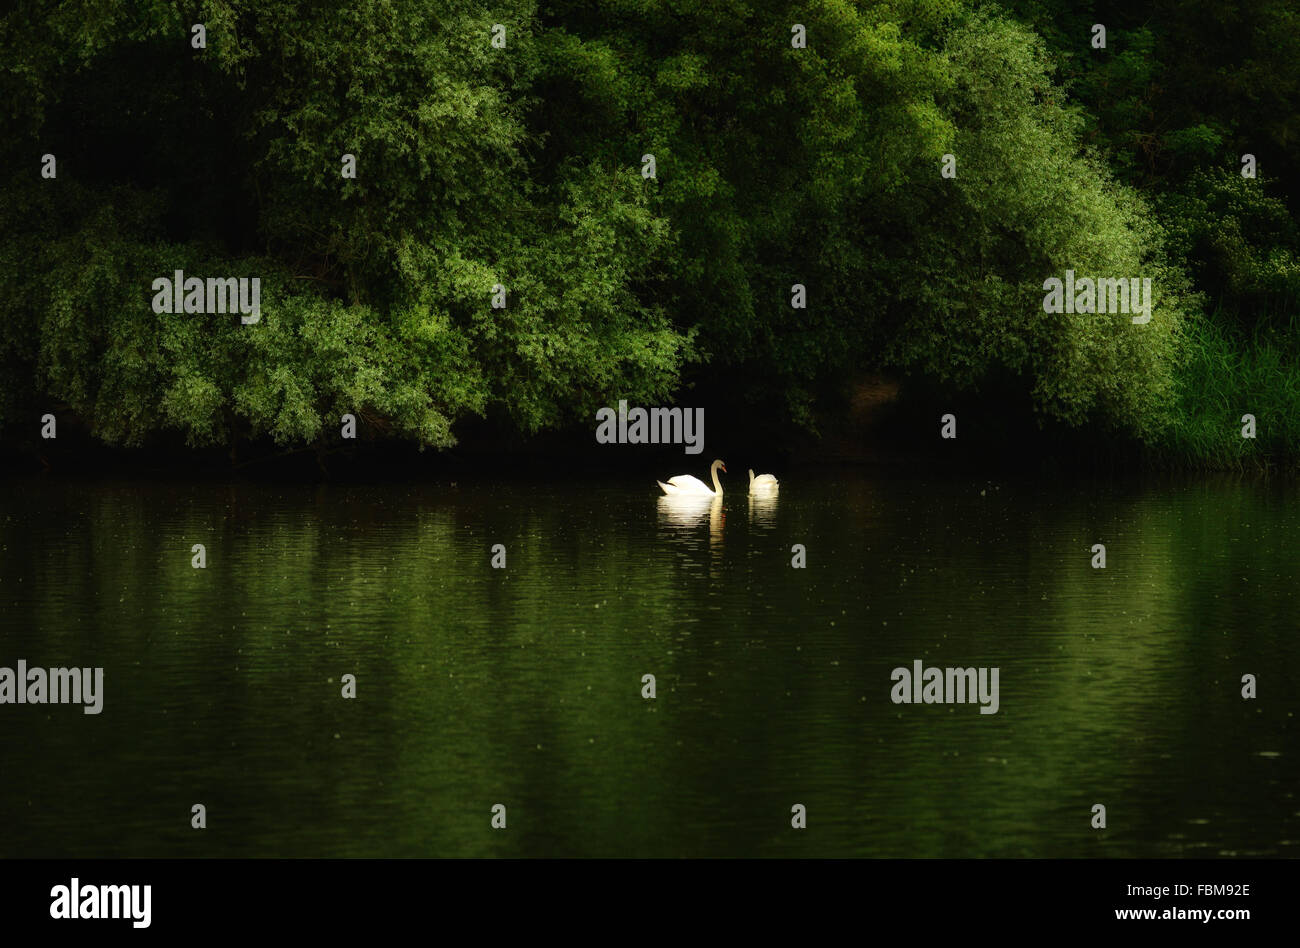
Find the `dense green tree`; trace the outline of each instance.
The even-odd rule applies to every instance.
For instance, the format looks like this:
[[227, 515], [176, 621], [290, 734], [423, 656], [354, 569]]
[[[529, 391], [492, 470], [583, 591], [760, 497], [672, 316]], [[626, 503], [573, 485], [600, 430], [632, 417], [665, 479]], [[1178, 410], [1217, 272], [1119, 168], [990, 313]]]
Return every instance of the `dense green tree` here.
[[[1080, 12], [1054, 0], [1011, 1], [1008, 14], [959, 0], [506, 2], [371, 0], [359, 3], [239, 2], [113, 7], [24, 4], [0, 17], [0, 96], [11, 131], [0, 144], [0, 309], [0, 425], [31, 425], [34, 413], [68, 405], [104, 440], [138, 445], [155, 432], [176, 431], [195, 446], [261, 438], [297, 445], [331, 438], [342, 412], [357, 413], [369, 432], [447, 446], [466, 417], [494, 414], [526, 432], [590, 422], [593, 408], [623, 398], [653, 404], [728, 393], [783, 425], [813, 426], [827, 399], [858, 372], [883, 369], [940, 392], [995, 392], [1046, 419], [1170, 443], [1203, 291], [1239, 310], [1285, 309], [1294, 298], [1297, 238], [1283, 185], [1295, 120], [1277, 101], [1295, 81], [1293, 3], [1273, 0], [1258, 10], [1151, 2], [1148, 21], [1119, 7]], [[261, 276], [263, 322], [249, 327], [230, 317], [152, 313], [150, 281], [178, 269], [201, 276]], [[1043, 279], [1065, 272], [1154, 280], [1153, 321], [1137, 327], [1124, 315], [1043, 313]], [[1235, 180], [1237, 149], [1255, 148], [1267, 178]], [[1090, 50], [1088, 26], [1108, 24], [1108, 50]], [[191, 47], [191, 23], [207, 24], [207, 48]], [[58, 178], [40, 177], [42, 154], [58, 156]], [[792, 285], [806, 286], [807, 309], [791, 308]], [[956, 177], [940, 176], [945, 154], [956, 156]], [[506, 48], [490, 43], [494, 24], [505, 26]], [[341, 174], [344, 154], [355, 156], [356, 177]], [[643, 155], [654, 155], [656, 175], [642, 177]], [[505, 287], [505, 309], [490, 305], [497, 285]], [[1216, 28], [1241, 50], [1213, 43]]]
[[[532, 4], [337, 3], [211, 3], [195, 18], [207, 25], [207, 49], [192, 49], [182, 7], [158, 4], [119, 17], [96, 10], [21, 10], [5, 18], [6, 93], [22, 135], [8, 144], [1, 258], [19, 278], [7, 288], [3, 357], [11, 378], [1, 410], [10, 421], [24, 392], [69, 404], [106, 440], [137, 443], [156, 428], [177, 428], [194, 444], [267, 434], [281, 442], [313, 441], [347, 409], [428, 444], [449, 445], [455, 419], [499, 406], [526, 430], [557, 424], [618, 396], [666, 398], [690, 349], [688, 335], [673, 330], [654, 296], [653, 258], [672, 238], [666, 223], [649, 214], [632, 168], [576, 166], [542, 189], [530, 177], [528, 151], [538, 146], [521, 121], [535, 64]], [[150, 281], [177, 268], [204, 275], [261, 275], [265, 321], [254, 330], [218, 318], [152, 314]], [[36, 158], [47, 150], [59, 158], [57, 180], [40, 180]], [[508, 53], [489, 44], [493, 23], [508, 23]], [[506, 310], [489, 307], [497, 282], [509, 289]], [[341, 176], [342, 155], [356, 156], [356, 178]]]
[[[1163, 261], [1160, 232], [1144, 203], [1080, 150], [1079, 129], [1051, 81], [1051, 64], [1035, 36], [1005, 18], [965, 12], [955, 3], [723, 3], [564, 4], [555, 10], [545, 126], [560, 154], [600, 154], [630, 162], [644, 151], [659, 159], [655, 202], [680, 230], [676, 315], [683, 324], [698, 327], [713, 370], [727, 372], [758, 399], [785, 396], [787, 411], [804, 412], [819, 388], [863, 367], [893, 368], [962, 390], [1005, 372], [1023, 378], [1039, 411], [1073, 423], [1091, 419], [1151, 434], [1171, 384], [1176, 326], [1183, 305], [1181, 280]], [[1071, 266], [1083, 272], [1153, 276], [1159, 287], [1157, 319], [1139, 331], [1125, 318], [1044, 315], [1042, 280]], [[956, 179], [940, 179], [940, 159], [947, 152], [959, 156]], [[791, 284], [808, 286], [809, 308], [790, 309]], [[808, 48], [792, 48], [791, 24], [807, 28]]]

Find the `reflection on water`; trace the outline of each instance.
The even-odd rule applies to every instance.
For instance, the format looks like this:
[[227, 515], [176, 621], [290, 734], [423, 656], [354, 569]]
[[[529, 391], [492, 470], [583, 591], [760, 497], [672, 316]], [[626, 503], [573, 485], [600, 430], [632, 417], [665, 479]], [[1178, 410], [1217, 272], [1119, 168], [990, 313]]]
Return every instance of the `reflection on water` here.
[[[1138, 856], [1295, 854], [1300, 836], [1300, 766], [1295, 739], [1300, 640], [1296, 634], [1300, 499], [1292, 485], [1212, 480], [1144, 487], [786, 475], [778, 499], [736, 492], [690, 504], [611, 484], [321, 487], [79, 485], [18, 481], [0, 495], [0, 667], [104, 666], [104, 713], [93, 717], [64, 706], [1, 705], [0, 856], [471, 855]], [[891, 703], [891, 670], [919, 659], [927, 666], [1000, 667], [1000, 710]], [[492, 804], [509, 806], [510, 832], [489, 830]], [[190, 830], [192, 804], [207, 806], [210, 830]], [[808, 831], [789, 830], [792, 804], [807, 806]], [[1109, 829], [1090, 829], [1093, 804], [1107, 805]], [[1244, 674], [1258, 676], [1258, 699], [1241, 699]], [[192, 544], [206, 544], [207, 569], [191, 568]], [[1093, 543], [1107, 545], [1107, 568], [1091, 568]], [[807, 547], [807, 568], [791, 569], [791, 545]], [[495, 543], [508, 549], [507, 569], [489, 567]], [[340, 697], [342, 675], [356, 675], [356, 699]], [[656, 675], [657, 698], [640, 697], [644, 674]]]
[[748, 511], [751, 524], [771, 525], [775, 522], [778, 494], [776, 489], [751, 492], [748, 496]]
[[658, 510], [660, 523], [672, 533], [684, 539], [689, 539], [702, 527], [707, 526], [710, 545], [721, 545], [725, 520], [722, 494], [673, 494], [658, 496]]

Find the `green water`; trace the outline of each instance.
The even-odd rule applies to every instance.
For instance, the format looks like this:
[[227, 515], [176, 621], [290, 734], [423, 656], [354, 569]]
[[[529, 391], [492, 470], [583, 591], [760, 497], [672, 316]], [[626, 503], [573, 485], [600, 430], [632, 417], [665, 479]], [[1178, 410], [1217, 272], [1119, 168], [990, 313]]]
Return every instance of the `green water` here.
[[[1219, 479], [1140, 486], [790, 474], [775, 502], [753, 505], [736, 477], [722, 503], [679, 509], [658, 502], [652, 476], [636, 481], [297, 487], [6, 482], [0, 504], [0, 666], [104, 666], [104, 712], [85, 716], [79, 706], [0, 705], [0, 856], [1296, 856], [1300, 834], [1298, 787], [1300, 492], [1289, 484]], [[891, 670], [918, 659], [927, 665], [1000, 668], [999, 712], [985, 716], [976, 704], [893, 704]], [[1258, 699], [1242, 700], [1241, 675], [1258, 676]], [[1092, 544], [1107, 545], [1107, 568], [1092, 569]], [[207, 569], [191, 568], [192, 544], [206, 545]], [[793, 804], [807, 807], [807, 829], [790, 828]], [[190, 828], [194, 803], [207, 807], [207, 829]], [[1091, 828], [1093, 804], [1107, 806], [1107, 829]], [[491, 828], [493, 804], [506, 805], [507, 829]], [[506, 569], [489, 567], [494, 543], [506, 546]], [[806, 546], [807, 568], [791, 568], [792, 544]], [[357, 698], [341, 697], [342, 675], [356, 675]], [[642, 698], [644, 674], [656, 675], [657, 697]]]

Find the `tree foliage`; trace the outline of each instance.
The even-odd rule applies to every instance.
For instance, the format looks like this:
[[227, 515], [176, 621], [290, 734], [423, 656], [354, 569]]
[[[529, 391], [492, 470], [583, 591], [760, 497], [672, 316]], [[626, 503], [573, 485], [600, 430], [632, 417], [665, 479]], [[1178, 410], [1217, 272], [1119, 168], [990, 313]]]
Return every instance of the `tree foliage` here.
[[[1245, 132], [1226, 117], [1244, 102], [1260, 114], [1270, 157], [1291, 144], [1293, 120], [1247, 90], [1276, 60], [1294, 10], [1276, 0], [1260, 15], [1152, 4], [1164, 19], [1155, 27], [1116, 11], [1115, 55], [1088, 60], [1086, 15], [1049, 2], [1012, 3], [1010, 15], [960, 0], [707, 0], [355, 2], [208, 0], [199, 10], [160, 1], [115, 8], [25, 3], [0, 18], [0, 98], [9, 122], [0, 187], [1, 424], [17, 425], [54, 402], [71, 407], [104, 440], [135, 445], [164, 430], [203, 446], [265, 436], [283, 444], [320, 442], [351, 411], [374, 432], [445, 447], [468, 416], [500, 414], [525, 433], [572, 424], [620, 398], [663, 405], [706, 382], [793, 424], [813, 425], [819, 400], [864, 369], [885, 369], [948, 391], [979, 392], [1006, 378], [1040, 417], [1160, 439], [1199, 302], [1184, 272], [1240, 294], [1294, 293], [1295, 231], [1283, 202], [1205, 174], [1167, 175], [1171, 162], [1222, 160]], [[151, 280], [179, 269], [198, 276], [260, 276], [263, 320], [151, 312]], [[1250, 57], [1208, 111], [1191, 101], [1212, 79], [1155, 92], [1181, 62], [1164, 42], [1221, 22], [1249, 39]], [[1044, 314], [1043, 280], [1065, 272], [1155, 281], [1153, 321], [1136, 327], [1125, 314]], [[191, 22], [206, 24], [207, 48], [191, 47]], [[39, 176], [44, 153], [57, 155], [58, 178]], [[1148, 114], [1157, 100], [1172, 122], [1154, 129]], [[807, 309], [790, 307], [792, 285], [807, 287]], [[506, 26], [506, 49], [490, 43], [494, 23]], [[356, 178], [341, 175], [344, 154], [356, 157]], [[806, 49], [791, 44], [793, 24], [806, 29]], [[947, 154], [956, 157], [956, 178], [939, 175]], [[656, 176], [642, 177], [643, 155], [654, 155]], [[506, 289], [505, 309], [490, 305], [498, 284]], [[1277, 236], [1259, 244], [1257, 222]]]

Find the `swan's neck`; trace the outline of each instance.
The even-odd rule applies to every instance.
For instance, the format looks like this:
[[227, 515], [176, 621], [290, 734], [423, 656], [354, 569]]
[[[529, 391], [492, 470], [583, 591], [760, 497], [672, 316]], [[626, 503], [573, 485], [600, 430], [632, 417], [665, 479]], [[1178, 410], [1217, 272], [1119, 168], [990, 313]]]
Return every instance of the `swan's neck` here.
[[718, 476], [718, 464], [715, 462], [711, 467], [711, 473], [715, 494], [722, 495], [722, 488]]

